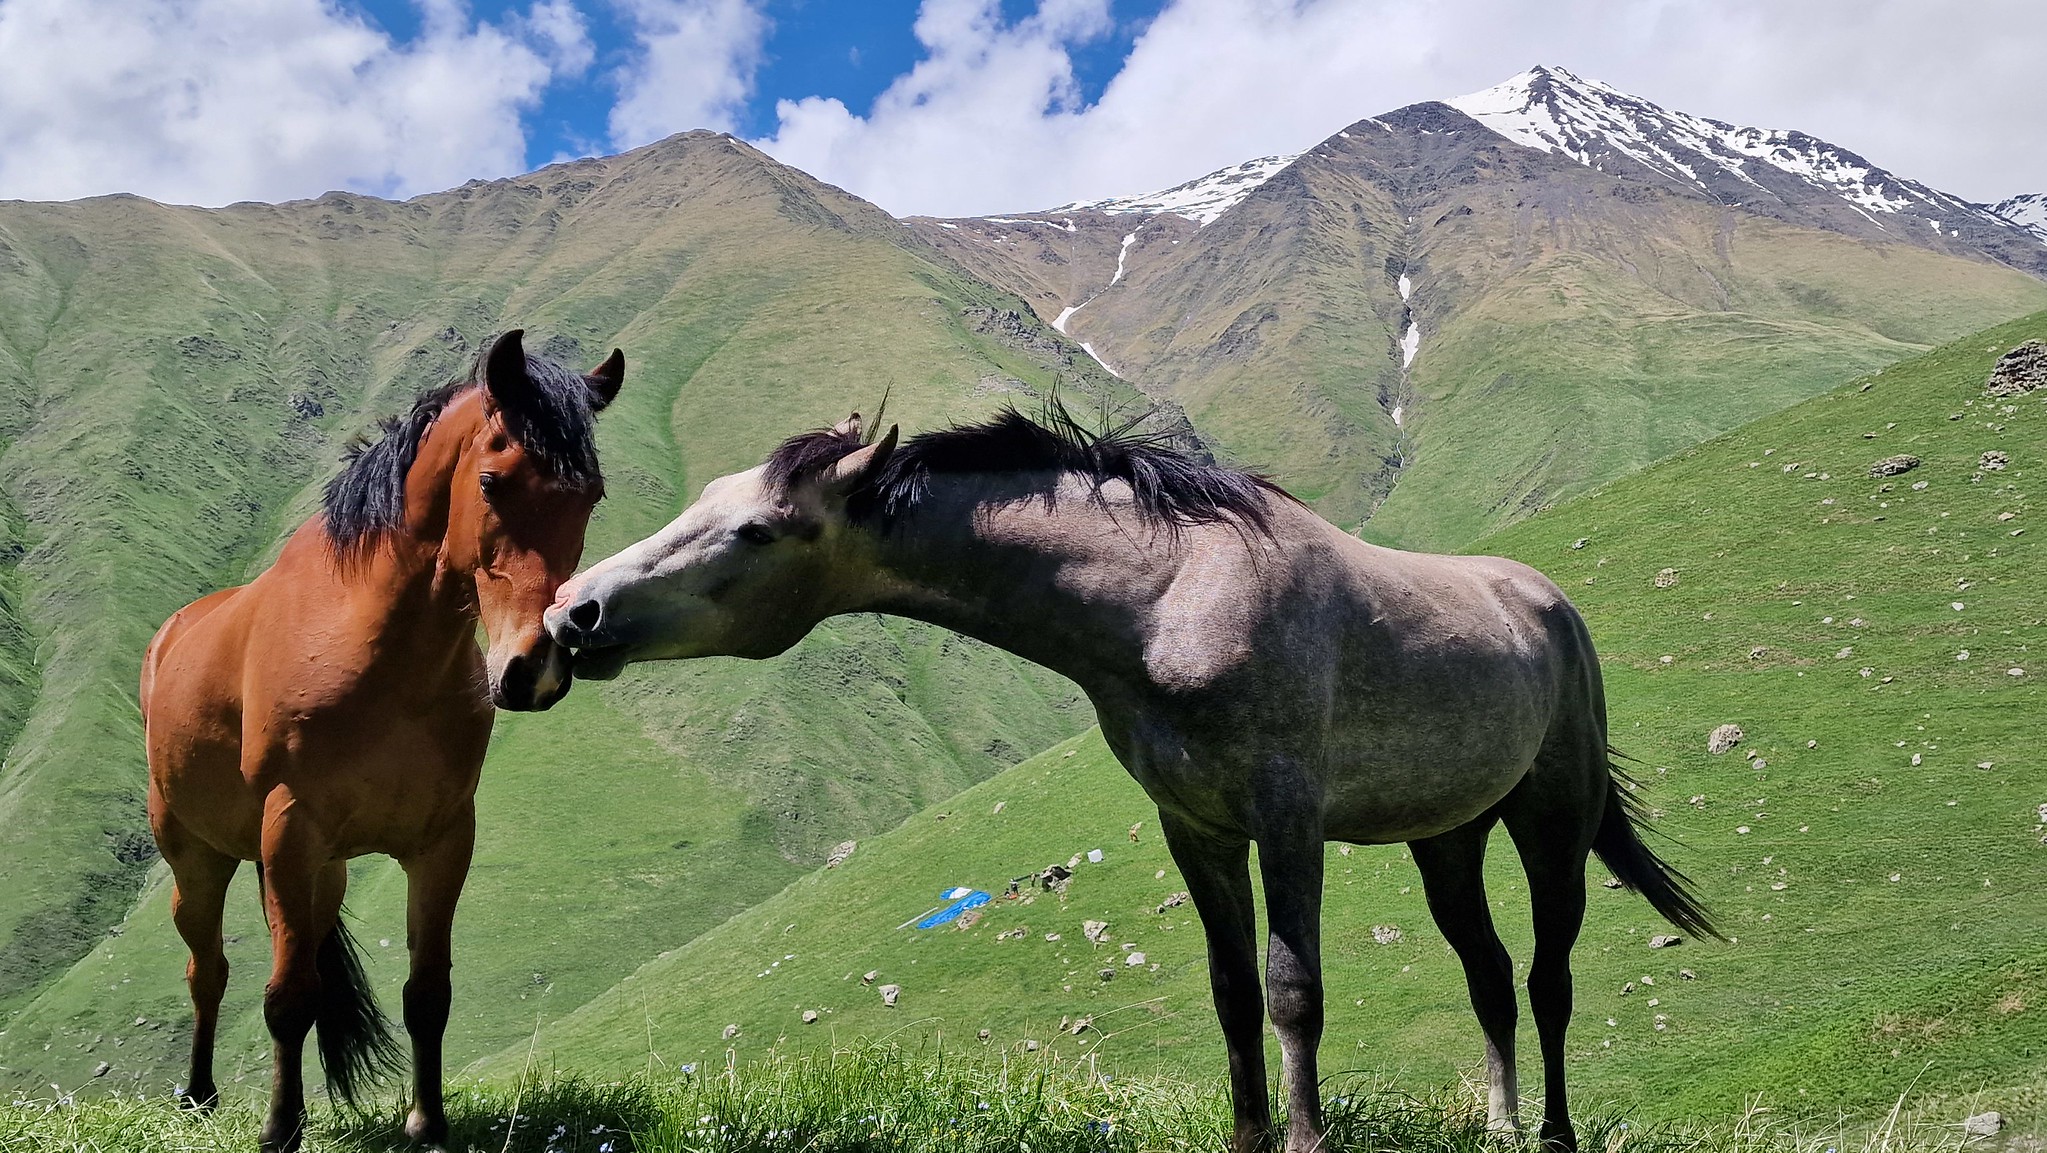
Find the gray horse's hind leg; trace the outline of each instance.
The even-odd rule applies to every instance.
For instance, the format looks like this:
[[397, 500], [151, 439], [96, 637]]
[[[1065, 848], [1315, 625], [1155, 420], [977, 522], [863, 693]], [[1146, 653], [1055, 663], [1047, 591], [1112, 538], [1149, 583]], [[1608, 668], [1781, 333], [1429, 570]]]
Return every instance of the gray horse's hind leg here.
[[1545, 1092], [1541, 1139], [1546, 1147], [1575, 1151], [1578, 1140], [1569, 1119], [1565, 1071], [1565, 1037], [1574, 1006], [1570, 954], [1580, 932], [1586, 907], [1585, 869], [1592, 842], [1604, 812], [1607, 770], [1602, 741], [1584, 755], [1598, 777], [1584, 789], [1568, 787], [1523, 797], [1519, 789], [1503, 809], [1504, 820], [1521, 856], [1529, 881], [1535, 944], [1528, 980], [1529, 997], [1543, 1059]]
[[1464, 966], [1472, 1006], [1484, 1035], [1488, 1083], [1488, 1128], [1496, 1132], [1518, 1133], [1518, 1082], [1515, 1053], [1515, 1032], [1518, 1012], [1511, 959], [1496, 933], [1485, 891], [1483, 865], [1485, 846], [1495, 818], [1491, 814], [1436, 837], [1410, 843], [1432, 916]]
[[1248, 864], [1248, 840], [1214, 836], [1191, 828], [1161, 809], [1160, 823], [1169, 851], [1187, 883], [1207, 939], [1213, 997], [1227, 1048], [1234, 1119], [1231, 1153], [1253, 1153], [1263, 1147], [1272, 1127], [1266, 1076], [1262, 1031], [1264, 1010], [1255, 946], [1255, 911]]

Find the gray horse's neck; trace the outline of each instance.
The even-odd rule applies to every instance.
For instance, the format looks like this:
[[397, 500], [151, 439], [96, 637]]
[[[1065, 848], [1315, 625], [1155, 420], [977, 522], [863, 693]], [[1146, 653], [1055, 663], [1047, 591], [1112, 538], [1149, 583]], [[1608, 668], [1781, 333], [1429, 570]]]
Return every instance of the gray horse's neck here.
[[1143, 522], [1112, 487], [1106, 504], [1091, 501], [1086, 486], [1068, 478], [1051, 501], [1012, 486], [1015, 478], [935, 477], [930, 491], [905, 518], [877, 537], [878, 591], [852, 611], [880, 611], [926, 621], [978, 639], [1059, 672], [1092, 693], [1142, 677], [1149, 630], [1148, 607], [1170, 586], [1181, 561], [1166, 530]]

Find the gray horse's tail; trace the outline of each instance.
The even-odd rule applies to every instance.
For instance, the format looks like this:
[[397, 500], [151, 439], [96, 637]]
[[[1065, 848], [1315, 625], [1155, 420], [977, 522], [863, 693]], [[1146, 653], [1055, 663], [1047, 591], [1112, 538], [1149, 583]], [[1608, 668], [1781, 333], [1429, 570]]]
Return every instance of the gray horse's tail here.
[[395, 1069], [403, 1059], [387, 1020], [376, 1003], [356, 942], [339, 918], [316, 953], [320, 990], [316, 1022], [317, 1040], [330, 1098], [355, 1106], [367, 1086]]
[[1630, 778], [1619, 766], [1610, 766], [1610, 786], [1604, 815], [1593, 842], [1593, 851], [1625, 888], [1640, 893], [1667, 921], [1693, 935], [1725, 939], [1712, 924], [1708, 912], [1687, 878], [1655, 855], [1640, 838], [1646, 820], [1641, 804], [1629, 790]]

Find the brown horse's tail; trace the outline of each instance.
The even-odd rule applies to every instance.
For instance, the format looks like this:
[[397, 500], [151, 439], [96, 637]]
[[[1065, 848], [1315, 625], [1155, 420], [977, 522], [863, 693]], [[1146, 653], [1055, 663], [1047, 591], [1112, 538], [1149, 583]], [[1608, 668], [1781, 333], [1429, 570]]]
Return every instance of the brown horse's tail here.
[[[1712, 924], [1708, 912], [1686, 877], [1656, 856], [1644, 843], [1639, 833], [1646, 820], [1640, 803], [1629, 791], [1630, 779], [1623, 769], [1610, 764], [1610, 787], [1602, 820], [1593, 842], [1593, 851], [1625, 888], [1640, 893], [1668, 922], [1694, 935], [1725, 939]], [[1609, 749], [1609, 755], [1620, 755]]]
[[316, 954], [321, 989], [316, 1020], [317, 1039], [330, 1098], [355, 1107], [364, 1088], [401, 1066], [402, 1054], [392, 1035], [388, 1020], [378, 1007], [361, 961], [359, 947], [339, 918]]

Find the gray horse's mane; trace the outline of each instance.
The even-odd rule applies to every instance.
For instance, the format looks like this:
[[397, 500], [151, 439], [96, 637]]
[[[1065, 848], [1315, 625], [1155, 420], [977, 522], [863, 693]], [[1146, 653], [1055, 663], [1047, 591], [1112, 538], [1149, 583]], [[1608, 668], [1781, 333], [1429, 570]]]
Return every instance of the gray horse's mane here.
[[[1059, 475], [1077, 475], [1093, 483], [1097, 497], [1106, 483], [1120, 480], [1130, 487], [1142, 518], [1169, 528], [1233, 520], [1268, 533], [1272, 498], [1293, 502], [1293, 497], [1264, 475], [1219, 464], [1171, 443], [1167, 433], [1144, 428], [1152, 414], [1146, 413], [1099, 433], [1084, 427], [1054, 398], [1036, 420], [1007, 405], [988, 421], [922, 433], [906, 442], [889, 457], [879, 476], [848, 496], [848, 514], [855, 522], [878, 521], [884, 529], [927, 497], [932, 477], [974, 473], [1042, 476], [1042, 498], [1051, 503]], [[766, 463], [765, 482], [780, 489], [863, 448], [868, 441], [856, 432], [822, 429], [793, 436], [776, 449]]]

